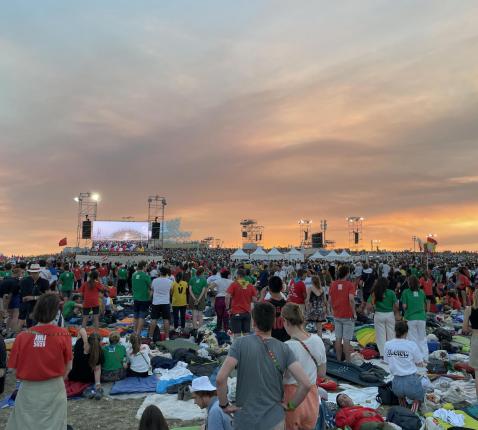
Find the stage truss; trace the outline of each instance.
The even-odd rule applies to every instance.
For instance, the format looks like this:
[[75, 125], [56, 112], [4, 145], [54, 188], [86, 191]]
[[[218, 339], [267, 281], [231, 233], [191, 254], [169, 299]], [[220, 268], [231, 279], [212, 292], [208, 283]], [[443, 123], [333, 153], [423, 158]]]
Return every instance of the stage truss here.
[[352, 250], [358, 251], [362, 245], [363, 237], [363, 224], [364, 218], [356, 216], [351, 216], [346, 218], [347, 222], [348, 233], [349, 243], [349, 249], [354, 249]]
[[[164, 247], [164, 231], [165, 209], [167, 203], [165, 198], [158, 195], [148, 196], [148, 215], [149, 233], [148, 248], [157, 249]], [[160, 222], [160, 239], [152, 239], [152, 230], [151, 232], [153, 222]]]
[[309, 248], [312, 246], [311, 235], [312, 224], [312, 220], [302, 219], [300, 219], [298, 223], [299, 227], [300, 241], [300, 248]]
[[241, 234], [243, 246], [246, 244], [254, 244], [258, 246], [262, 246], [263, 237], [263, 233], [264, 227], [257, 224], [257, 220], [251, 219], [244, 219], [240, 221], [241, 229]]
[[[78, 203], [77, 225], [77, 229], [76, 248], [80, 247], [80, 243], [82, 238], [82, 225], [83, 221], [95, 221], [97, 217], [98, 195], [94, 193], [88, 192], [83, 192], [73, 199]], [[91, 246], [91, 239], [83, 239], [84, 242], [83, 245], [85, 247]]]

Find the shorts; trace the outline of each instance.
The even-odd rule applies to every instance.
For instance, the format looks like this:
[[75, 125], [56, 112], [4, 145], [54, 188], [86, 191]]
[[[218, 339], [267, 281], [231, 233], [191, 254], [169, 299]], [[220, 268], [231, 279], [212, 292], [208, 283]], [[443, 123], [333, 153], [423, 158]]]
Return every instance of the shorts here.
[[168, 304], [160, 304], [156, 305], [152, 304], [151, 319], [153, 320], [157, 320], [161, 318], [164, 320], [170, 320], [171, 318], [171, 312], [170, 305]]
[[99, 306], [95, 307], [87, 308], [83, 308], [83, 316], [87, 316], [91, 314], [94, 315], [98, 315], [99, 313]]
[[205, 310], [206, 304], [206, 300], [204, 295], [201, 300], [200, 300], [198, 304], [194, 304], [194, 302], [191, 297], [190, 300], [190, 307], [192, 310], [201, 311], [201, 312]]
[[134, 316], [135, 319], [144, 319], [148, 313], [149, 312], [150, 302], [148, 301], [140, 301], [136, 300], [135, 299], [133, 308]]
[[20, 306], [21, 302], [21, 298], [20, 294], [12, 294], [8, 305], [8, 309], [18, 309]]
[[432, 295], [426, 295], [426, 299], [432, 301], [433, 301], [434, 296]]
[[400, 398], [405, 397], [411, 400], [423, 401], [425, 393], [421, 383], [421, 377], [415, 373], [411, 375], [401, 376], [395, 376], [392, 382], [392, 390], [395, 395]]
[[251, 330], [251, 317], [250, 313], [243, 313], [241, 314], [232, 314], [230, 317], [230, 326], [233, 334], [249, 334]]
[[334, 318], [335, 331], [335, 335], [336, 339], [352, 340], [354, 335], [355, 319], [339, 318]]
[[70, 298], [72, 294], [72, 290], [64, 290], [66, 291], [61, 291], [61, 295], [64, 297]]
[[101, 381], [104, 382], [115, 382], [121, 380], [125, 378], [127, 373], [126, 369], [122, 368], [121, 369], [115, 370], [106, 371], [102, 369], [101, 374]]

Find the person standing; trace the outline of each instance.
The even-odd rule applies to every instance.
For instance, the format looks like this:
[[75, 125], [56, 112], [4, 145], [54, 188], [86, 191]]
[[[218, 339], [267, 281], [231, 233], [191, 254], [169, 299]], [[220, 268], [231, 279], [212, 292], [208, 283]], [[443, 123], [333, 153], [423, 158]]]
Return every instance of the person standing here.
[[[292, 352], [288, 345], [271, 337], [271, 332], [275, 316], [275, 308], [269, 303], [257, 303], [252, 312], [256, 334], [235, 339], [223, 364], [216, 379], [219, 407], [226, 413], [234, 413], [234, 429], [284, 430], [285, 410], [294, 410], [301, 404], [312, 386], [308, 377]], [[286, 371], [297, 381], [297, 390], [287, 404], [283, 403], [284, 393], [283, 378]], [[227, 379], [231, 373], [237, 366], [236, 406], [230, 405], [227, 396]]]
[[408, 322], [408, 339], [416, 343], [422, 355], [423, 361], [428, 361], [428, 346], [426, 336], [426, 297], [422, 289], [420, 289], [418, 279], [414, 276], [410, 276], [408, 279], [408, 288], [402, 292], [401, 298], [402, 306], [405, 312], [404, 317]]
[[19, 314], [18, 331], [26, 324], [29, 328], [32, 324], [31, 315], [35, 305], [40, 295], [44, 294], [50, 287], [49, 281], [41, 277], [41, 269], [39, 264], [31, 264], [28, 270], [29, 276], [20, 280], [20, 290], [21, 300]]
[[83, 312], [82, 327], [86, 328], [88, 321], [90, 316], [92, 316], [95, 329], [99, 329], [99, 315], [100, 297], [100, 293], [104, 288], [102, 284], [98, 281], [99, 275], [97, 270], [90, 272], [87, 282], [83, 283], [79, 291], [83, 297]]
[[421, 403], [424, 399], [424, 390], [421, 383], [421, 378], [417, 373], [417, 365], [423, 365], [422, 356], [421, 352], [415, 343], [407, 339], [408, 327], [407, 322], [403, 321], [398, 321], [395, 326], [395, 332], [396, 338], [385, 343], [384, 350], [384, 360], [389, 366], [390, 372], [393, 376], [392, 385], [392, 390], [399, 400], [401, 406], [406, 407], [406, 398], [413, 400], [411, 410], [416, 413]]
[[74, 285], [74, 289], [77, 290], [81, 287], [83, 277], [83, 273], [78, 263], [75, 263], [73, 270], [74, 277], [75, 281]]
[[373, 287], [367, 302], [369, 306], [375, 309], [374, 320], [374, 324], [376, 332], [376, 341], [381, 358], [384, 356], [384, 348], [385, 342], [394, 338], [395, 320], [395, 315], [398, 314], [398, 301], [394, 291], [390, 290], [388, 287], [389, 281], [383, 277], [378, 278]]
[[172, 307], [173, 313], [174, 327], [176, 332], [180, 331], [180, 326], [183, 331], [185, 329], [186, 319], [187, 302], [188, 292], [188, 286], [187, 282], [183, 280], [183, 273], [181, 271], [176, 272], [175, 281], [172, 285]]
[[15, 401], [15, 405], [6, 426], [6, 430], [35, 430], [40, 429], [65, 430], [67, 423], [67, 399], [64, 380], [71, 367], [72, 359], [72, 343], [70, 334], [67, 330], [59, 327], [53, 323], [59, 308], [59, 297], [53, 294], [45, 294], [39, 298], [33, 311], [33, 318], [38, 324], [31, 329], [18, 334], [9, 357], [8, 367], [16, 370], [16, 378], [22, 380]]
[[[475, 374], [478, 374], [478, 305], [478, 289], [473, 292], [473, 300], [472, 305], [465, 308], [464, 318], [463, 325], [463, 333], [467, 334], [471, 332], [470, 354], [469, 361], [470, 366], [475, 370]], [[478, 396], [478, 377], [475, 377], [475, 387], [477, 398]]]
[[123, 265], [122, 265], [118, 268], [117, 275], [118, 279], [117, 284], [118, 295], [123, 295], [125, 294], [127, 289], [128, 275], [128, 269]]
[[[274, 306], [275, 310], [275, 317], [273, 327], [271, 333], [272, 337], [281, 341], [284, 342], [290, 339], [289, 335], [284, 327], [284, 321], [282, 315], [282, 309], [287, 303], [285, 298], [282, 293], [283, 287], [283, 282], [281, 278], [277, 276], [273, 276], [269, 279], [269, 283], [268, 287], [269, 293], [265, 294], [264, 301], [268, 302]], [[265, 291], [265, 289], [261, 291], [261, 296]]]
[[345, 356], [345, 361], [350, 362], [351, 352], [350, 342], [353, 338], [356, 315], [355, 302], [355, 296], [356, 292], [354, 284], [347, 280], [349, 273], [349, 267], [343, 264], [338, 271], [338, 280], [332, 282], [329, 291], [329, 296], [334, 318], [336, 342], [335, 340], [336, 359], [342, 362], [342, 352]]
[[215, 305], [215, 309], [217, 320], [216, 327], [216, 331], [227, 331], [229, 328], [229, 316], [226, 307], [226, 293], [233, 281], [229, 277], [230, 273], [227, 268], [223, 268], [220, 272], [220, 278], [215, 281], [212, 285], [212, 288], [215, 288], [216, 292]]
[[149, 331], [149, 337], [153, 339], [155, 329], [159, 318], [163, 318], [163, 331], [165, 340], [169, 340], [169, 333], [171, 314], [170, 300], [173, 281], [168, 276], [168, 269], [165, 267], [160, 267], [160, 277], [153, 280], [152, 285], [153, 297], [152, 302], [151, 321]]
[[307, 289], [306, 308], [306, 322], [315, 322], [317, 333], [322, 338], [322, 324], [327, 321], [327, 314], [329, 310], [329, 306], [324, 289], [321, 284], [319, 276], [312, 276], [311, 281], [312, 282], [311, 287]]
[[[287, 303], [282, 310], [282, 317], [284, 321], [284, 326], [291, 339], [286, 342], [292, 351], [295, 357], [302, 365], [308, 378], [310, 384], [310, 388], [306, 397], [302, 403], [293, 410], [286, 412], [286, 430], [311, 430], [315, 429], [319, 414], [319, 399], [316, 385], [317, 377], [324, 377], [326, 373], [326, 355], [324, 343], [320, 337], [316, 335], [311, 335], [304, 330], [304, 317], [298, 304]], [[298, 387], [297, 380], [287, 372], [284, 381], [284, 386], [285, 394], [284, 401], [286, 404], [294, 398], [296, 391]]]
[[132, 288], [134, 304], [134, 311], [135, 333], [140, 336], [144, 325], [144, 321], [149, 309], [151, 301], [151, 277], [145, 272], [146, 262], [142, 261], [138, 265], [137, 271], [134, 272], [132, 276]]
[[230, 309], [230, 324], [234, 336], [237, 336], [249, 334], [251, 330], [251, 304], [257, 301], [257, 291], [249, 282], [244, 279], [245, 273], [243, 269], [238, 269], [236, 275], [236, 279], [229, 287], [226, 294], [226, 308]]
[[293, 280], [291, 284], [289, 289], [289, 293], [287, 299], [288, 302], [295, 303], [299, 305], [303, 313], [305, 313], [305, 303], [307, 296], [307, 290], [304, 281], [305, 276], [305, 272], [302, 268], [297, 271], [297, 278]]
[[65, 263], [63, 267], [64, 271], [60, 274], [59, 279], [60, 289], [61, 295], [65, 298], [70, 298], [72, 292], [74, 287], [75, 280], [74, 273], [70, 271], [70, 267], [68, 263]]
[[425, 270], [422, 277], [420, 278], [419, 283], [426, 297], [426, 311], [430, 313], [430, 308], [431, 304], [434, 299], [433, 290], [433, 279], [432, 279], [428, 270]]
[[189, 282], [190, 306], [192, 310], [192, 321], [193, 329], [197, 329], [202, 326], [203, 322], [203, 312], [205, 308], [206, 295], [207, 291], [207, 280], [203, 277], [204, 269], [201, 265], [197, 270], [191, 278]]

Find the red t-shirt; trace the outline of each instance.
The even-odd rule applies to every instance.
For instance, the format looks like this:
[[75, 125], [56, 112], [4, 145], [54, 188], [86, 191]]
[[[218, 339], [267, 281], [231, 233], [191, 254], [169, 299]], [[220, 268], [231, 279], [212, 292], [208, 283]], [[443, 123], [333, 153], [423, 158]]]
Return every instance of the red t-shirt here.
[[461, 290], [462, 289], [464, 289], [470, 287], [471, 283], [470, 279], [466, 276], [462, 274], [459, 274], [457, 279], [459, 283], [458, 287], [457, 288]]
[[113, 286], [114, 287], [108, 287], [108, 294], [110, 298], [116, 298], [117, 296], [117, 288]]
[[251, 313], [251, 305], [253, 298], [257, 296], [257, 292], [255, 288], [245, 280], [236, 281], [231, 284], [226, 292], [231, 296], [231, 314]]
[[375, 422], [380, 423], [385, 422], [381, 416], [375, 409], [360, 406], [356, 405], [358, 406], [340, 408], [336, 414], [335, 420], [338, 427], [343, 428], [349, 426], [354, 430], [360, 430], [361, 426], [366, 423], [371, 423]]
[[349, 295], [355, 295], [355, 286], [352, 282], [345, 280], [337, 280], [332, 282], [329, 290], [329, 294], [331, 301], [332, 308], [334, 317], [339, 318], [353, 318], [353, 310], [350, 304]]
[[[16, 377], [21, 380], [32, 381], [42, 381], [65, 375], [65, 367], [68, 362], [72, 360], [72, 342], [71, 337], [68, 331], [55, 325], [48, 324], [34, 327], [29, 331], [19, 333], [14, 342], [8, 361], [8, 368], [16, 369]], [[30, 331], [37, 332], [32, 334]]]
[[420, 278], [420, 282], [419, 280], [420, 285], [423, 289], [425, 295], [428, 296], [432, 296], [433, 294], [433, 282], [431, 279], [425, 280], [424, 278]]
[[84, 282], [79, 291], [82, 295], [84, 300], [83, 305], [84, 308], [93, 308], [99, 306], [99, 292], [103, 289], [103, 285], [97, 281], [91, 289], [88, 282]]
[[305, 283], [301, 280], [298, 281], [293, 283], [290, 287], [289, 294], [287, 300], [289, 302], [297, 304], [304, 304], [307, 296], [307, 293]]
[[82, 277], [82, 272], [80, 268], [77, 268], [73, 269], [74, 276], [76, 281], [80, 280]]
[[108, 274], [108, 268], [103, 266], [99, 268], [98, 272], [100, 277], [106, 277]]

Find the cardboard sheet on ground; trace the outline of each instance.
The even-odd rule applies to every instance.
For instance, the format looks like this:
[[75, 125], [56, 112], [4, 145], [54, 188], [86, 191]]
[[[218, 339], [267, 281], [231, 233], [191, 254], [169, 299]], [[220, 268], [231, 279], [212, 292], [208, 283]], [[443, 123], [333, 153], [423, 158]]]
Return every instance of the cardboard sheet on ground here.
[[[377, 408], [381, 405], [376, 401], [376, 397], [378, 394], [378, 387], [357, 387], [350, 385], [341, 383], [339, 388], [345, 390], [336, 394], [346, 394], [353, 400], [356, 405], [360, 405], [366, 407], [373, 408]], [[336, 395], [329, 397], [330, 401], [336, 403]]]
[[147, 396], [138, 410], [136, 415], [136, 419], [140, 419], [143, 412], [146, 407], [152, 404], [157, 406], [162, 411], [163, 415], [166, 419], [189, 420], [198, 420], [205, 419], [206, 415], [206, 411], [201, 409], [196, 405], [194, 404], [194, 400], [184, 401], [177, 400], [177, 395], [161, 394], [153, 394]]

